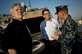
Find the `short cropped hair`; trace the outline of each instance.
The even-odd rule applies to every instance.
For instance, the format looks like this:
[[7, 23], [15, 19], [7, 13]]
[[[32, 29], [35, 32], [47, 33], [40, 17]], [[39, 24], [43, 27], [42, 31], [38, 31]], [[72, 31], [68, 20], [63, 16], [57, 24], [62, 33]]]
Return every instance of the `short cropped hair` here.
[[42, 14], [43, 16], [45, 11], [51, 12], [47, 9], [45, 9], [42, 11]]

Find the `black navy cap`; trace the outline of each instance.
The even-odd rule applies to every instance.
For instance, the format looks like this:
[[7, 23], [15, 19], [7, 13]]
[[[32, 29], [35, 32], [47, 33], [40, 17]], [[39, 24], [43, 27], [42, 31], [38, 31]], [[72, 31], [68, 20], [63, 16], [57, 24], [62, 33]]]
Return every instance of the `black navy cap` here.
[[62, 5], [54, 7], [56, 8], [56, 13], [54, 14], [58, 14], [58, 12], [64, 10], [68, 10], [67, 6], [68, 7], [67, 5]]

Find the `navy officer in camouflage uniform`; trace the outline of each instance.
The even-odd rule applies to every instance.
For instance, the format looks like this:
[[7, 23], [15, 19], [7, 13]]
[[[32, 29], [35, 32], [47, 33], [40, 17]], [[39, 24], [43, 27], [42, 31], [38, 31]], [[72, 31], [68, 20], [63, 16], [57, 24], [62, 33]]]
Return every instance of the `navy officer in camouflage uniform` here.
[[64, 22], [62, 26], [62, 31], [61, 29], [62, 34], [59, 39], [59, 41], [61, 44], [61, 54], [71, 54], [73, 45], [74, 44], [77, 33], [77, 24], [68, 13], [68, 10], [67, 5], [60, 5], [62, 6], [57, 6], [56, 9], [57, 12], [56, 13], [58, 17], [59, 18], [64, 20]]

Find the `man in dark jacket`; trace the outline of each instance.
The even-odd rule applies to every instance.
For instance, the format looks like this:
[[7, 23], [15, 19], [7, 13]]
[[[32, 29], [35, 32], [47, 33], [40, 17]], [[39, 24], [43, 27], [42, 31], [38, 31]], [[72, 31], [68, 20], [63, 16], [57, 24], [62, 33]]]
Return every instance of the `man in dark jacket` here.
[[32, 39], [30, 34], [26, 25], [22, 19], [23, 18], [23, 14], [21, 13], [23, 13], [21, 7], [21, 5], [17, 3], [16, 3], [12, 6], [11, 10], [11, 14], [13, 19], [11, 23], [9, 24], [5, 30], [4, 34], [3, 35], [2, 42], [3, 40], [3, 47], [2, 48], [10, 54], [31, 54], [32, 52]]
[[62, 6], [57, 6], [56, 8], [57, 12], [56, 13], [58, 17], [59, 18], [64, 20], [64, 22], [62, 26], [62, 31], [61, 29], [62, 33], [62, 34], [59, 40], [59, 41], [61, 44], [61, 54], [71, 54], [73, 45], [74, 45], [76, 36], [77, 34], [77, 24], [71, 17], [68, 13], [68, 10], [67, 5], [60, 5]]

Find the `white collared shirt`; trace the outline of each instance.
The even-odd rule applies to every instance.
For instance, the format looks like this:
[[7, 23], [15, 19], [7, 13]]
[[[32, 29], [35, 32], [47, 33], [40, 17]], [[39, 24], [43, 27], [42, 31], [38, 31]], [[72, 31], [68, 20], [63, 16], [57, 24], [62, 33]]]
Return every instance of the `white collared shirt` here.
[[57, 20], [53, 18], [52, 18], [48, 21], [46, 21], [46, 25], [45, 30], [47, 35], [49, 39], [50, 40], [54, 40], [54, 38], [51, 38], [55, 36], [55, 34], [54, 33], [59, 31], [59, 24]]

